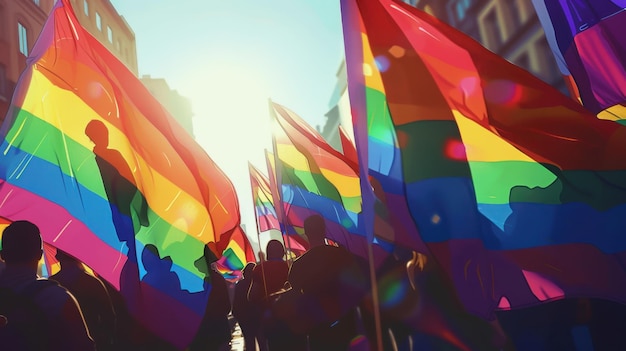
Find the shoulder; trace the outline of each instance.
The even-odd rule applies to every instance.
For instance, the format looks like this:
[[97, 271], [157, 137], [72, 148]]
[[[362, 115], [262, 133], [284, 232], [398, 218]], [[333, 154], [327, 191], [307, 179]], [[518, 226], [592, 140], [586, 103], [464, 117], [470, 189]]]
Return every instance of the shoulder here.
[[39, 285], [39, 291], [34, 297], [34, 301], [51, 315], [56, 315], [61, 314], [66, 305], [78, 305], [73, 295], [65, 288], [54, 281], [45, 279], [41, 279], [34, 283]]
[[319, 269], [326, 269], [330, 267], [338, 268], [338, 265], [348, 264], [354, 261], [354, 255], [342, 247], [330, 246], [326, 246], [320, 246], [312, 248], [294, 261], [292, 266], [292, 270], [311, 266], [312, 268]]

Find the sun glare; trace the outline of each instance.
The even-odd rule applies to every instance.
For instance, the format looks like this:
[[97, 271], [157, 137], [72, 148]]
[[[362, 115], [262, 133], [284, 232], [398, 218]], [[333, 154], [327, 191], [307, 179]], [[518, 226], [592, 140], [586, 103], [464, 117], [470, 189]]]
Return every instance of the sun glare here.
[[190, 98], [194, 114], [193, 123], [196, 140], [232, 181], [239, 196], [243, 222], [250, 226], [255, 223], [251, 206], [248, 169], [248, 160], [264, 171], [265, 159], [264, 149], [271, 149], [271, 126], [269, 114], [270, 85], [259, 72], [227, 62], [215, 65], [203, 72], [193, 72], [185, 77], [185, 87], [189, 87], [190, 91], [181, 91], [181, 94]]
[[194, 114], [194, 132], [196, 139], [219, 165], [225, 168], [230, 164], [238, 164], [243, 163], [247, 170], [247, 161], [260, 161], [263, 157], [263, 149], [271, 146], [269, 110], [269, 87], [259, 74], [252, 73], [248, 70], [236, 66], [222, 65], [216, 69], [188, 78], [194, 91], [187, 96], [191, 97]]

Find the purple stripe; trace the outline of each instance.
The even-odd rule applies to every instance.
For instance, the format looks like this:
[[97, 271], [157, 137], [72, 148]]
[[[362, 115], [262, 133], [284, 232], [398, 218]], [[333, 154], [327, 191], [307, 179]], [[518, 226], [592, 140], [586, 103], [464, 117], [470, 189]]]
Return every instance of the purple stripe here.
[[[579, 87], [583, 101], [587, 107], [591, 106], [595, 113], [599, 111], [617, 104], [624, 103], [626, 99], [626, 70], [624, 66], [626, 59], [626, 53], [616, 48], [626, 48], [626, 36], [621, 34], [618, 41], [607, 40], [606, 34], [610, 31], [609, 22], [603, 22], [579, 34], [575, 38], [576, 48], [566, 52], [566, 60], [571, 63], [570, 70], [575, 79], [585, 75], [588, 80], [589, 87]], [[609, 21], [623, 21], [619, 24], [626, 23], [626, 11]], [[581, 61], [573, 60], [572, 56], [577, 54]], [[588, 102], [592, 99], [597, 104], [596, 108]], [[624, 27], [621, 31], [626, 31]], [[580, 62], [580, 65], [574, 64]]]
[[[179, 343], [174, 345], [179, 349], [183, 349], [190, 345], [184, 341], [193, 339], [201, 322], [202, 316], [158, 289], [142, 281], [140, 288], [140, 300], [130, 300], [137, 301], [141, 306], [136, 316], [142, 324], [151, 326], [151, 331], [164, 339]], [[167, 319], [167, 322], [155, 323], [156, 321]], [[205, 300], [208, 294], [200, 293]]]
[[596, 297], [626, 303], [626, 272], [622, 269], [626, 261], [626, 252], [609, 255], [602, 253], [592, 245], [580, 244], [569, 244], [555, 245], [526, 249], [501, 251], [487, 250], [479, 239], [459, 239], [438, 243], [430, 243], [429, 247], [453, 279], [456, 289], [464, 293], [458, 295], [471, 312], [486, 318], [491, 318], [489, 314], [500, 307], [505, 310], [507, 304], [512, 308], [532, 306], [548, 300], [559, 299], [565, 297]]

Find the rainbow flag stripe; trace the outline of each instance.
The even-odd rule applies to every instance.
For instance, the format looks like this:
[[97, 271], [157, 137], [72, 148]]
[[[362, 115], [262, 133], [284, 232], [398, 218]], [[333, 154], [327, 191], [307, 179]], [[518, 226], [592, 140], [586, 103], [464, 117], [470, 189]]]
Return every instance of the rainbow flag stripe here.
[[229, 244], [222, 254], [222, 255], [216, 262], [218, 272], [223, 275], [225, 279], [234, 282], [241, 278], [241, 272], [248, 262], [256, 262], [254, 253], [246, 234], [241, 228], [237, 228], [232, 234]]
[[[293, 112], [280, 105], [273, 103], [273, 115], [280, 128], [276, 128], [274, 135], [274, 152], [276, 160], [276, 178], [281, 190], [280, 197], [282, 201], [284, 214], [290, 226], [302, 227], [305, 219], [310, 215], [319, 214], [326, 220], [327, 236], [355, 254], [368, 258], [367, 240], [361, 219], [361, 194], [358, 170], [340, 153], [328, 145], [318, 133]], [[380, 263], [389, 247], [380, 245], [374, 245], [375, 261]]]
[[[367, 1], [344, 0], [342, 6], [347, 44], [349, 88], [354, 90], [355, 132], [358, 147], [364, 142], [369, 143], [369, 155], [398, 150], [402, 168], [398, 174], [403, 197], [419, 230], [419, 235], [452, 278], [459, 296], [469, 311], [489, 319], [494, 310], [527, 306], [567, 296], [596, 297], [624, 302], [626, 298], [626, 274], [623, 263], [626, 258], [626, 237], [622, 234], [626, 224], [626, 126], [598, 119], [580, 105], [528, 73], [492, 53], [470, 38], [431, 16], [407, 5], [388, 0]], [[379, 114], [383, 119], [365, 132], [372, 109], [380, 109], [386, 103], [389, 112]], [[371, 62], [367, 57], [373, 57], [380, 75], [379, 81], [373, 74]], [[376, 94], [379, 100], [375, 105], [369, 96]]]
[[[366, 174], [370, 177], [361, 177], [365, 218], [372, 219], [368, 227], [373, 229], [380, 236], [400, 246], [425, 253], [429, 251], [421, 239], [405, 198], [403, 167], [400, 144], [392, 123], [380, 70], [388, 63], [383, 57], [375, 58], [369, 46], [368, 38], [363, 22], [357, 12], [342, 7], [342, 12], [345, 36], [350, 40], [345, 40], [347, 68], [349, 77], [348, 83], [353, 119], [357, 157], [361, 174]], [[344, 7], [351, 5], [348, 3], [343, 3]]]
[[249, 173], [256, 218], [259, 232], [263, 232], [274, 229], [280, 231], [280, 226], [271, 191], [268, 177], [264, 176], [259, 170], [250, 163], [249, 164]]
[[[12, 220], [27, 219], [38, 225], [46, 242], [71, 254], [84, 262], [102, 277], [121, 290], [132, 313], [151, 330], [177, 346], [184, 347], [190, 341], [203, 314], [209, 288], [205, 281], [207, 266], [204, 248], [207, 244], [218, 257], [224, 250], [233, 229], [238, 227], [240, 219], [236, 194], [230, 181], [201, 148], [150, 94], [138, 79], [78, 23], [68, 0], [61, 0], [55, 5], [28, 59], [28, 65], [18, 82], [11, 107], [0, 132], [2, 136], [0, 167], [0, 215]], [[163, 287], [163, 279], [171, 280]], [[171, 316], [165, 321], [161, 315]]]

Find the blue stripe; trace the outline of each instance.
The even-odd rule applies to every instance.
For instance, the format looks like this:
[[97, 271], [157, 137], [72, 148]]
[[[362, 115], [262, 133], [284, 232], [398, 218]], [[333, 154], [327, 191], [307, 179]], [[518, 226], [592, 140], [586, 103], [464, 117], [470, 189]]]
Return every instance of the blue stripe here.
[[283, 202], [296, 206], [309, 209], [313, 212], [318, 213], [327, 220], [335, 223], [341, 226], [351, 233], [361, 235], [365, 235], [357, 231], [358, 214], [347, 210], [341, 203], [290, 184], [283, 184], [281, 188], [282, 190], [282, 198]]
[[[117, 218], [125, 217], [130, 223], [130, 218], [122, 214], [105, 199], [80, 184], [76, 179], [62, 172], [59, 166], [37, 157], [15, 147], [11, 146], [0, 163], [0, 178], [11, 184], [26, 190], [58, 205], [66, 210], [75, 218], [86, 225], [94, 234], [115, 250], [120, 251], [122, 244], [119, 240], [112, 219], [114, 214]], [[5, 139], [0, 147], [4, 151], [8, 146]], [[26, 168], [21, 165], [20, 160], [29, 160]], [[122, 252], [126, 255], [128, 251], [126, 247]], [[98, 173], [93, 177], [101, 177]]]
[[[96, 236], [113, 249], [124, 254], [132, 262], [137, 262], [137, 258], [132, 255], [128, 256], [128, 245], [122, 243], [118, 238], [113, 219], [125, 227], [133, 228], [131, 218], [119, 212], [115, 206], [111, 206], [109, 202], [80, 184], [76, 179], [62, 172], [58, 166], [12, 146], [0, 162], [0, 177], [8, 183], [21, 188], [58, 205], [64, 209], [77, 220], [85, 224]], [[192, 291], [196, 291], [203, 284], [202, 279], [174, 263], [172, 268], [179, 276], [182, 286]], [[29, 160], [27, 166], [21, 171], [20, 160]], [[139, 240], [134, 240], [138, 250], [143, 247]], [[5, 140], [0, 147], [5, 150], [8, 144]], [[98, 173], [93, 177], [101, 177]], [[13, 175], [10, 180], [6, 179]]]
[[[141, 259], [138, 267], [142, 283], [147, 284], [173, 298], [180, 303], [194, 311], [199, 312], [204, 310], [211, 285], [205, 281], [167, 260], [157, 257], [149, 251], [145, 250], [145, 246], [138, 242], [137, 247]], [[146, 263], [150, 267], [145, 267]]]
[[411, 213], [418, 225], [422, 237], [425, 242], [441, 242], [454, 239], [481, 239], [487, 248], [493, 250], [512, 250], [561, 244], [580, 243], [592, 244], [605, 253], [615, 253], [626, 251], [626, 204], [621, 204], [604, 211], [597, 210], [584, 203], [576, 202], [561, 204], [544, 204], [524, 202], [516, 202], [508, 204], [476, 204], [473, 187], [470, 178], [434, 178], [407, 185], [407, 199]]

